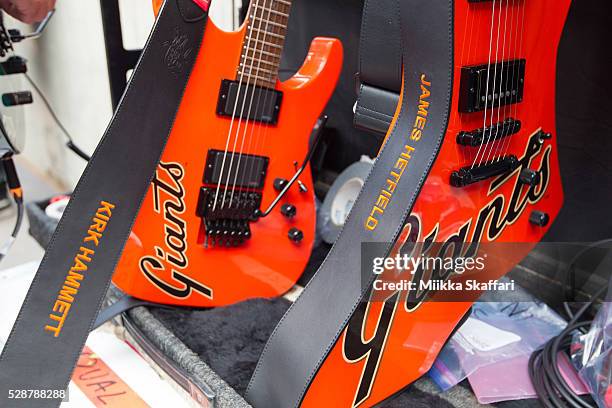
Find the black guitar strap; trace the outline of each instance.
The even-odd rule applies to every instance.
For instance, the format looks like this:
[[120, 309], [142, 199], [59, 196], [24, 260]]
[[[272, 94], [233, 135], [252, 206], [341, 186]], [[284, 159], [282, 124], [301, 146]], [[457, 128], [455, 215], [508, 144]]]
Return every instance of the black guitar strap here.
[[401, 0], [365, 0], [361, 28], [359, 55], [359, 82], [358, 99], [355, 106], [354, 123], [356, 127], [371, 131], [383, 135], [387, 133], [399, 101], [402, 82], [402, 53], [399, 4]]
[[[110, 124], [78, 184], [50, 243], [0, 358], [0, 407], [58, 407], [62, 399], [52, 390], [65, 390], [109, 285], [116, 265], [164, 148], [190, 75], [198, 55], [207, 19], [206, 2], [196, 5], [193, 0], [166, 0], [128, 87]], [[19, 390], [26, 390], [27, 399], [12, 399]], [[29, 389], [43, 392], [28, 393]]]
[[437, 155], [445, 134], [450, 110], [453, 70], [453, 1], [401, 0], [398, 10], [391, 8], [386, 12], [400, 14], [403, 68], [403, 91], [396, 120], [339, 238], [320, 268], [301, 295], [284, 316], [268, 341], [247, 390], [247, 400], [257, 408], [287, 408], [299, 406], [316, 374], [362, 300], [369, 291], [369, 285], [364, 285], [361, 273], [361, 244], [365, 242], [385, 242], [380, 252], [371, 256], [387, 256], [407, 219], [423, 184]]

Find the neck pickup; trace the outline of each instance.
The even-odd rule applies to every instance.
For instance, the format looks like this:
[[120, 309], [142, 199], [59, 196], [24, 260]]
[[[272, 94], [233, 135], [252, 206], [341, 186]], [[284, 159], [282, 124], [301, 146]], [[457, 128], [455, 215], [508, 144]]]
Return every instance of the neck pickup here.
[[463, 113], [469, 113], [491, 109], [510, 104], [518, 103], [523, 100], [526, 61], [524, 59], [499, 62], [495, 64], [463, 67], [461, 71], [461, 82], [459, 100], [459, 111]]
[[217, 106], [217, 114], [221, 116], [246, 119], [270, 125], [276, 125], [279, 117], [283, 95], [282, 92], [273, 89], [251, 85], [235, 81], [223, 80], [221, 86]]

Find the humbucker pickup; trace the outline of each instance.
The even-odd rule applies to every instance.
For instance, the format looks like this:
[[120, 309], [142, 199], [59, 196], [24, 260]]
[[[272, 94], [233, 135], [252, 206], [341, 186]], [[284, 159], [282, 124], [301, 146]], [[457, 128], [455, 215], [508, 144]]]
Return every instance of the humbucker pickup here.
[[500, 62], [489, 65], [468, 66], [461, 69], [461, 81], [459, 101], [459, 111], [463, 113], [470, 113], [521, 102], [523, 97], [526, 61], [523, 59]]
[[516, 134], [521, 130], [521, 121], [512, 118], [508, 118], [502, 122], [497, 123], [487, 127], [471, 131], [463, 131], [458, 134], [457, 139], [458, 145], [476, 147]]
[[203, 182], [208, 185], [227, 184], [231, 186], [255, 189], [259, 189], [263, 188], [269, 162], [267, 157], [245, 154], [241, 153], [227, 152], [211, 149], [208, 153]]
[[[217, 107], [217, 115], [246, 119], [273, 125], [277, 124], [283, 96], [282, 92], [273, 89], [250, 85], [236, 81], [223, 80], [221, 86]], [[253, 100], [252, 104], [249, 102]]]

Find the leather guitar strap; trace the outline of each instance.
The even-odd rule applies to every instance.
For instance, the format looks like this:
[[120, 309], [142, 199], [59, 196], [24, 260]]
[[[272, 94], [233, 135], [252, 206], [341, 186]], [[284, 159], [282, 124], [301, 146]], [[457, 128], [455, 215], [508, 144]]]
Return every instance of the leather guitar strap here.
[[[180, 0], [166, 0], [122, 100], [106, 132], [81, 178], [49, 245], [0, 358], [0, 407], [24, 406], [30, 408], [59, 406], [61, 400], [52, 390], [66, 390], [71, 375], [109, 286], [114, 270], [166, 143], [191, 72], [198, 55], [207, 20], [208, 1]], [[11, 399], [16, 390], [43, 390], [26, 399]]]
[[[401, 26], [403, 65], [403, 90], [393, 126], [337, 241], [318, 271], [297, 300], [283, 317], [268, 341], [247, 390], [247, 400], [256, 408], [287, 408], [299, 406], [316, 374], [343, 331], [357, 307], [369, 291], [374, 275], [370, 276], [369, 284], [364, 285], [361, 273], [361, 244], [365, 242], [383, 242], [382, 249], [372, 257], [383, 257], [388, 255], [410, 213], [415, 201], [437, 155], [447, 129], [450, 108], [453, 74], [453, 0], [429, 2], [418, 0], [401, 0], [399, 9]], [[415, 137], [423, 127], [421, 136], [417, 141]]]
[[400, 0], [366, 0], [363, 8], [359, 52], [359, 83], [358, 98], [355, 107], [354, 123], [356, 127], [368, 130], [384, 136], [387, 132], [398, 104], [402, 83], [402, 54], [399, 5]]

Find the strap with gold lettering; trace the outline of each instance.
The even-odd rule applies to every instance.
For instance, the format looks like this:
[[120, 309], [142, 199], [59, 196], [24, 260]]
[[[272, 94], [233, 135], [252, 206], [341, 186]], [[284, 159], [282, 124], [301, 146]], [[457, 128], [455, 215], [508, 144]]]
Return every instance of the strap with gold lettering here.
[[[386, 257], [411, 212], [412, 207], [437, 155], [447, 129], [452, 85], [453, 59], [453, 0], [426, 2], [418, 0], [401, 0], [400, 4], [401, 34], [403, 62], [403, 88], [394, 124], [337, 241], [328, 256], [301, 295], [284, 316], [268, 341], [247, 390], [246, 398], [254, 407], [283, 408], [299, 406], [320, 367], [371, 286], [363, 282], [361, 272], [361, 244], [368, 242], [384, 242], [373, 256]], [[393, 8], [388, 11], [392, 13], [397, 11]]]
[[[199, 52], [207, 19], [208, 3], [191, 0], [167, 0], [164, 5], [122, 100], [106, 132], [81, 178], [50, 243], [0, 358], [0, 406], [36, 408], [58, 406], [100, 307], [116, 265], [164, 148], [191, 72]], [[18, 390], [35, 390], [23, 394]], [[14, 399], [24, 395], [32, 397]]]

